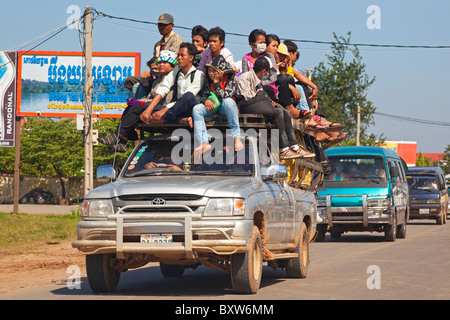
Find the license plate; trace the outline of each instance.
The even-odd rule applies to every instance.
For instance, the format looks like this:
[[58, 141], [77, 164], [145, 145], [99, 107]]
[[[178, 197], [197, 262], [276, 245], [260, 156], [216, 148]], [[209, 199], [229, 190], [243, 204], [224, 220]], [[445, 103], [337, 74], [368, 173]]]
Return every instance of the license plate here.
[[419, 214], [429, 214], [429, 209], [427, 208], [425, 209], [419, 209]]
[[143, 243], [164, 243], [173, 242], [173, 237], [171, 233], [152, 233], [150, 234], [141, 234], [140, 238], [140, 242]]

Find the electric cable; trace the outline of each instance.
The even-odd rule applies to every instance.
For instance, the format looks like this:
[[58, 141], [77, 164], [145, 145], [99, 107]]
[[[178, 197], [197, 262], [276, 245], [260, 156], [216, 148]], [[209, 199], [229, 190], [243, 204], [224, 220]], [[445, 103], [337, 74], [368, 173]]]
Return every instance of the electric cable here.
[[[392, 48], [397, 48], [420, 49], [450, 49], [450, 45], [434, 45], [436, 46], [428, 45], [409, 45], [387, 44], [379, 44], [357, 43], [342, 43], [347, 46], [369, 47]], [[95, 12], [100, 16], [106, 17], [111, 19], [115, 19], [133, 22], [147, 24], [156, 25], [159, 23], [149, 21], [141, 20], [130, 18], [115, 16], [102, 12], [92, 9]], [[296, 42], [333, 45], [337, 43], [333, 41], [307, 40], [303, 39], [279, 38], [282, 40], [290, 40]], [[240, 33], [226, 32], [227, 35], [231, 35], [248, 38], [248, 35]], [[174, 25], [174, 29], [175, 28], [186, 30], [192, 30], [192, 28], [181, 26]]]

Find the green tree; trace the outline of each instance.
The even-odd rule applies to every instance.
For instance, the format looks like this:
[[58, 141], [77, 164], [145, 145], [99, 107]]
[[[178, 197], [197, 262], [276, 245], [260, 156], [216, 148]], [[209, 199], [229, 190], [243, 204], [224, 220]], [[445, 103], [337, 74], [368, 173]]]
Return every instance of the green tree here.
[[[362, 145], [376, 145], [378, 140], [385, 140], [381, 135], [378, 139], [373, 134], [367, 135], [367, 128], [374, 124], [373, 114], [376, 109], [372, 102], [367, 99], [367, 92], [369, 88], [375, 81], [375, 77], [371, 78], [367, 75], [365, 70], [366, 66], [363, 62], [357, 46], [349, 46], [351, 35], [349, 31], [346, 38], [339, 36], [333, 33], [335, 40], [331, 46], [333, 54], [327, 56], [327, 63], [322, 62], [313, 70], [312, 81], [319, 87], [319, 95], [318, 102], [327, 119], [332, 121], [341, 123], [348, 135], [347, 144], [355, 144], [356, 134], [356, 129], [357, 107], [361, 107], [361, 115], [360, 140]], [[351, 58], [346, 55], [349, 53], [353, 54]]]
[[[65, 186], [62, 177], [67, 177], [84, 176], [82, 169], [84, 169], [84, 148], [82, 132], [76, 129], [76, 124], [73, 118], [68, 119], [36, 118], [27, 118], [22, 127], [21, 136], [20, 174], [25, 175], [48, 176], [57, 176], [60, 180], [62, 190], [62, 196], [65, 197]], [[114, 164], [118, 171], [124, 164], [132, 148], [129, 148], [128, 153], [118, 153], [115, 155], [105, 146], [100, 144], [94, 147], [94, 169], [103, 164]], [[0, 148], [0, 173], [5, 173], [12, 174], [14, 170], [15, 155], [14, 148], [6, 148]], [[99, 136], [104, 136], [114, 131], [118, 123], [119, 119], [101, 119], [94, 124], [94, 129], [99, 129]]]
[[432, 164], [431, 159], [427, 158], [428, 157], [423, 156], [422, 152], [419, 152], [418, 158], [417, 158], [416, 162], [416, 166], [431, 166]]

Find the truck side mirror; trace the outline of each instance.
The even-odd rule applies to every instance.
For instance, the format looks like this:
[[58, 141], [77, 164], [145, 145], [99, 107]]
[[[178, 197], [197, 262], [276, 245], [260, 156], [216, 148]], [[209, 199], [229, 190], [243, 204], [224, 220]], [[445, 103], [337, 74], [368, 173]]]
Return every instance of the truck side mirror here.
[[103, 165], [97, 168], [97, 178], [106, 178], [111, 180], [115, 180], [116, 178], [116, 172], [113, 166], [111, 165]]
[[281, 164], [271, 164], [268, 168], [263, 167], [262, 170], [262, 177], [263, 181], [271, 180], [272, 181], [282, 181], [287, 179], [287, 168], [285, 165]]

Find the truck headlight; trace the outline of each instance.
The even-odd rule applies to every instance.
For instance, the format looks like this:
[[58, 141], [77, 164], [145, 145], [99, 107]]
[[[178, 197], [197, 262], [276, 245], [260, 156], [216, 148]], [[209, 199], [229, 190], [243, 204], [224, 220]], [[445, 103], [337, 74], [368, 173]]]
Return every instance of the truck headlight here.
[[440, 199], [429, 199], [425, 202], [428, 204], [436, 204], [440, 203]]
[[373, 199], [367, 200], [367, 204], [368, 208], [386, 208], [390, 206], [391, 204], [391, 198], [389, 197], [385, 199]]
[[106, 217], [107, 215], [114, 214], [113, 205], [112, 206], [112, 201], [108, 199], [93, 199], [91, 200], [85, 200], [82, 205], [82, 217]]
[[245, 215], [245, 201], [241, 199], [219, 198], [212, 198], [209, 199], [204, 212], [202, 216], [224, 216], [241, 215]]

